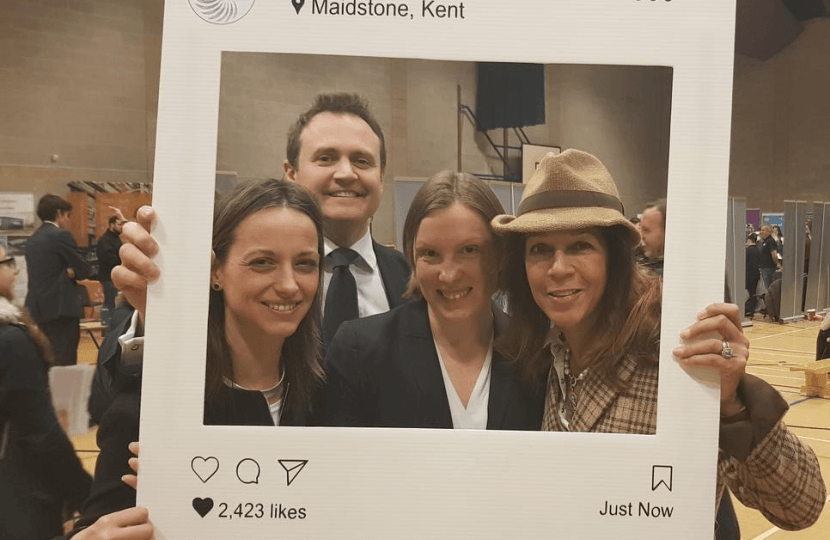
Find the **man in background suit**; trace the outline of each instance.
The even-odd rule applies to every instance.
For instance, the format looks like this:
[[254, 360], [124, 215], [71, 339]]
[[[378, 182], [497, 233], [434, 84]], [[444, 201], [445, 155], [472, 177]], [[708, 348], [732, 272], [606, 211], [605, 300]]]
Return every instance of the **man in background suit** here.
[[[318, 94], [312, 104], [289, 129], [284, 170], [287, 178], [304, 186], [318, 198], [323, 211], [326, 260], [323, 265], [324, 275], [324, 341], [329, 342], [341, 321], [382, 313], [402, 303], [410, 271], [402, 253], [378, 244], [371, 237], [370, 222], [380, 203], [386, 162], [386, 149], [382, 130], [363, 99], [351, 93]], [[349, 250], [357, 254], [349, 253], [348, 270], [354, 279], [357, 291], [357, 306], [346, 316], [336, 313], [339, 306], [332, 306], [328, 295], [337, 263], [332, 257], [333, 251], [344, 252]]]
[[115, 308], [115, 299], [118, 292], [111, 279], [111, 269], [120, 264], [119, 250], [122, 244], [120, 238], [123, 222], [120, 216], [114, 215], [108, 219], [108, 230], [97, 240], [96, 251], [99, 265], [98, 276], [103, 288], [104, 298], [102, 309], [107, 309], [105, 322], [108, 326]]
[[664, 258], [666, 214], [666, 199], [661, 199], [647, 204], [638, 227], [641, 234], [643, 245], [643, 252], [640, 261], [643, 265], [659, 275], [663, 276]]
[[86, 279], [90, 273], [90, 268], [68, 229], [72, 205], [57, 195], [47, 194], [38, 201], [37, 215], [44, 222], [26, 243], [25, 251], [28, 279], [28, 290], [25, 307], [50, 340], [53, 350], [56, 365], [73, 365], [77, 363], [77, 349], [80, 337], [79, 321], [84, 315], [77, 289], [76, 279]]

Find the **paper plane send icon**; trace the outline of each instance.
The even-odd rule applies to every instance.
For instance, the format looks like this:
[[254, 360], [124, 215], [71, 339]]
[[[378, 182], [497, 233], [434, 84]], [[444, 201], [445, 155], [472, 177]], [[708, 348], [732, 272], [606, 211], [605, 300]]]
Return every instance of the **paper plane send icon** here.
[[300, 472], [304, 468], [308, 462], [308, 460], [302, 460], [280, 459], [278, 462], [286, 472], [287, 485], [290, 485]]

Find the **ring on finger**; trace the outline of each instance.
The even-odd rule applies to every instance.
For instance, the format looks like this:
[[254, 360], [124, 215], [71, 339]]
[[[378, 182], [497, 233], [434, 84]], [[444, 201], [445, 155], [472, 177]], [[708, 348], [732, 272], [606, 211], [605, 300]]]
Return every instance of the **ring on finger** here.
[[724, 358], [728, 359], [733, 357], [734, 353], [733, 349], [732, 349], [729, 344], [725, 339], [722, 343], [722, 349], [720, 353], [720, 355]]

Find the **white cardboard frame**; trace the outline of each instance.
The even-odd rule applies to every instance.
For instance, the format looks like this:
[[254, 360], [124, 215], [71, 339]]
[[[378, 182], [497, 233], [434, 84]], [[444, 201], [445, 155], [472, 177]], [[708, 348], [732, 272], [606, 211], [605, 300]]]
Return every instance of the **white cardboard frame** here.
[[[315, 15], [311, 0], [297, 13], [290, 0], [236, 0], [244, 18], [214, 25], [196, 15], [201, 6], [229, 4], [234, 0], [167, 0], [165, 7], [153, 200], [160, 217], [153, 232], [162, 247], [156, 261], [165, 271], [149, 291], [141, 425], [142, 469], [138, 503], [149, 508], [158, 539], [223, 540], [261, 538], [299, 539], [546, 538], [711, 538], [713, 530], [719, 389], [716, 375], [703, 370], [685, 371], [670, 356], [679, 334], [704, 304], [722, 298], [723, 267], [711, 265], [683, 245], [682, 233], [688, 229], [715, 240], [714, 252], [724, 251], [734, 35], [735, 0], [465, 0], [464, 19], [421, 18], [421, 0], [406, 0], [413, 18]], [[384, 429], [203, 427], [202, 422], [209, 254], [215, 171], [221, 54], [223, 50], [552, 63], [659, 65], [674, 67], [669, 162], [669, 204], [657, 432], [655, 436]], [[263, 504], [263, 518], [244, 517], [231, 513], [239, 503]], [[605, 504], [631, 506], [632, 516], [601, 516]], [[236, 476], [254, 465], [248, 459], [259, 463], [257, 483], [242, 484]], [[277, 460], [309, 460], [293, 478]], [[203, 518], [193, 509], [195, 499], [212, 498], [214, 507]], [[642, 516], [641, 505], [672, 509], [671, 517]], [[218, 518], [221, 503], [230, 504], [231, 518]]]

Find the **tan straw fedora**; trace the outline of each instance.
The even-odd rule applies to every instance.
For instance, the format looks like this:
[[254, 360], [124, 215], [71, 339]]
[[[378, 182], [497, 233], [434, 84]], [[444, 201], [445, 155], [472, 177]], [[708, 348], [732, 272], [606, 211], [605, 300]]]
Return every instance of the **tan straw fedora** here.
[[512, 233], [529, 234], [600, 227], [621, 226], [627, 230], [629, 241], [632, 247], [640, 243], [640, 235], [632, 223], [626, 218], [616, 185], [604, 165], [594, 156], [582, 151], [570, 149], [558, 155], [550, 153], [543, 158], [527, 183], [524, 191], [522, 200], [517, 209], [517, 216], [505, 215], [496, 216], [491, 223], [494, 230], [499, 233]]

